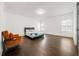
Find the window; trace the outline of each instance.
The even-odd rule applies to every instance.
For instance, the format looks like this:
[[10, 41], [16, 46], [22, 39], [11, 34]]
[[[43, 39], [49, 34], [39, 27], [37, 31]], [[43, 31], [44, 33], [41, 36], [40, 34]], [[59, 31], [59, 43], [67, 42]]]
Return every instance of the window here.
[[67, 32], [71, 32], [72, 30], [72, 20], [70, 19], [66, 19], [68, 20], [62, 20], [61, 23], [61, 30]]

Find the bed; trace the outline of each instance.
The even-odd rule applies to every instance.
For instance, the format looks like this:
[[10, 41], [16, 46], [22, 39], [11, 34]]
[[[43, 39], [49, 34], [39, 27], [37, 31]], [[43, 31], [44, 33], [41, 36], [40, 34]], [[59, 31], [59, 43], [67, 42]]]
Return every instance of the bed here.
[[44, 36], [44, 34], [42, 32], [36, 31], [34, 27], [25, 27], [24, 30], [24, 36], [32, 39], [40, 38]]

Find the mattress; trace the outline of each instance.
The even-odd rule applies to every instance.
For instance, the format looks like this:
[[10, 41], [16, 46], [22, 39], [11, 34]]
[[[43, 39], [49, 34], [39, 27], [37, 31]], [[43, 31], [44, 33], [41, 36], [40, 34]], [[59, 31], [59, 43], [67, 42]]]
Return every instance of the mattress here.
[[27, 32], [26, 35], [27, 36], [33, 39], [34, 38], [40, 37], [44, 35], [42, 32]]

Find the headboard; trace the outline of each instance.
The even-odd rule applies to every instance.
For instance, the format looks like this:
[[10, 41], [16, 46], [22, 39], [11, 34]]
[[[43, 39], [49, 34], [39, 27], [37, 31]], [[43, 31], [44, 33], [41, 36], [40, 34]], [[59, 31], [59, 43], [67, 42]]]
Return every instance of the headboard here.
[[26, 30], [35, 30], [35, 28], [33, 27], [25, 27], [24, 30], [24, 36], [26, 34]]

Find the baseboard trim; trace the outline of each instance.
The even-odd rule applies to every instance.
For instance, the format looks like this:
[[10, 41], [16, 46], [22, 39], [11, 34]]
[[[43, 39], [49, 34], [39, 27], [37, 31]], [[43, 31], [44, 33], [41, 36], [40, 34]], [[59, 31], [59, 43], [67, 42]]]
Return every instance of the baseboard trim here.
[[51, 35], [63, 37], [73, 39], [73, 37], [70, 37], [58, 35], [50, 34], [45, 34], [47, 35]]
[[[44, 35], [51, 35], [58, 36], [66, 38], [73, 39], [73, 37], [62, 36], [60, 35], [48, 34], [44, 33]], [[22, 35], [22, 37], [23, 37], [23, 36]]]

